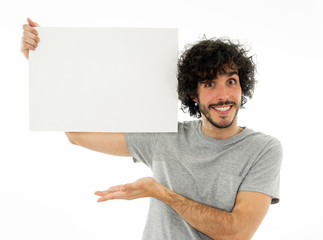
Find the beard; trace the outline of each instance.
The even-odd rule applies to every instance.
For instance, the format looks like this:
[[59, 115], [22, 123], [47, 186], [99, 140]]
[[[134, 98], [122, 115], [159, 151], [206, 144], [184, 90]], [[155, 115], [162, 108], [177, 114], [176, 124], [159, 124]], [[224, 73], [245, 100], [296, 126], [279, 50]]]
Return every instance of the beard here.
[[[240, 107], [240, 104], [236, 104], [235, 102], [228, 101], [224, 102], [220, 102], [216, 104], [210, 104], [208, 107], [200, 103], [199, 99], [197, 102], [197, 103], [201, 113], [203, 114], [210, 124], [211, 123], [214, 127], [222, 129], [230, 127], [233, 123], [236, 118], [238, 112]], [[232, 108], [234, 107], [236, 108], [236, 112], [234, 114], [231, 121], [227, 120], [228, 116], [220, 116], [221, 119], [222, 117], [222, 122], [221, 120], [217, 122], [211, 118], [210, 109], [211, 111], [213, 107], [217, 107], [223, 105], [233, 105]]]

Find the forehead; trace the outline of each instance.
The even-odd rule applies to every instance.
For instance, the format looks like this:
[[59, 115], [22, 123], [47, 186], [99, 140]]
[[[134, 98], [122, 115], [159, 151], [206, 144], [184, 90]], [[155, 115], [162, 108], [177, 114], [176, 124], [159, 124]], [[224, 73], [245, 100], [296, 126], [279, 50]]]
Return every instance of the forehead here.
[[208, 68], [198, 72], [197, 74], [199, 78], [198, 80], [199, 82], [210, 81], [216, 79], [218, 75], [226, 75], [230, 74], [231, 77], [233, 72], [234, 72], [238, 75], [239, 75], [239, 71], [237, 65], [233, 64], [223, 64], [222, 66], [218, 67], [215, 66], [213, 67]]
[[237, 74], [235, 75], [239, 75], [238, 72], [238, 67], [234, 64], [233, 63], [230, 67], [228, 64], [224, 64], [218, 71], [217, 74], [220, 75], [227, 75], [231, 76]]

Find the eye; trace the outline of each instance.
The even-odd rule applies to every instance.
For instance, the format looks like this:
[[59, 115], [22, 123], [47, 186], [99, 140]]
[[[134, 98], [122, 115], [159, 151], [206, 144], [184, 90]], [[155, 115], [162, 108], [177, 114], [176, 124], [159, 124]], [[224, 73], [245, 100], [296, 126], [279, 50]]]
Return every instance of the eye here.
[[206, 84], [205, 82], [205, 87], [210, 87], [214, 86], [214, 83], [212, 82], [207, 82]]
[[226, 82], [230, 85], [232, 85], [236, 84], [237, 81], [234, 79], [230, 79]]

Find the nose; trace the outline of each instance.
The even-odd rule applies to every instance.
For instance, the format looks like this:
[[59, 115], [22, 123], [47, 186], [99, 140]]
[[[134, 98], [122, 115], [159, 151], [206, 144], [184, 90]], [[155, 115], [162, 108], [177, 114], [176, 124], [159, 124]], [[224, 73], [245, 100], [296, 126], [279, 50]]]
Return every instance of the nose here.
[[220, 85], [222, 86], [218, 86], [216, 90], [216, 98], [218, 101], [222, 101], [224, 102], [228, 100], [229, 100], [229, 93], [228, 88], [224, 85]]

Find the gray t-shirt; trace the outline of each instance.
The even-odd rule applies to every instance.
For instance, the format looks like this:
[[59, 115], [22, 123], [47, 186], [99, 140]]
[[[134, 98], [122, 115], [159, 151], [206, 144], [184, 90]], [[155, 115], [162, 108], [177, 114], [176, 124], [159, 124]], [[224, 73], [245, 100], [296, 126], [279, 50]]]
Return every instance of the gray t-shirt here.
[[[273, 137], [246, 128], [238, 134], [225, 140], [217, 140], [204, 134], [201, 129], [201, 120], [178, 123], [178, 133], [126, 133], [126, 140], [128, 148], [135, 162], [139, 161], [144, 163], [152, 169], [154, 179], [161, 184], [179, 194], [200, 203], [231, 212], [234, 206], [237, 191], [251, 191], [263, 193], [272, 197], [272, 203], [279, 203], [279, 192], [280, 170], [282, 155], [281, 143]], [[164, 239], [211, 239], [205, 235], [187, 224], [173, 209], [163, 202], [152, 197], [144, 232], [143, 239], [155, 240]]]

